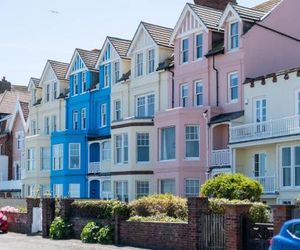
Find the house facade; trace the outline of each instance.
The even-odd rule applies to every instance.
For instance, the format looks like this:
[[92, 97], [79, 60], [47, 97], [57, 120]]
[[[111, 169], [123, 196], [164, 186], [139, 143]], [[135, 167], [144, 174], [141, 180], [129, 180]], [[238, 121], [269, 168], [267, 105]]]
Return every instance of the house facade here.
[[64, 98], [66, 89], [68, 85], [68, 81], [64, 78], [67, 70], [68, 64], [56, 61], [48, 60], [45, 66], [40, 79], [31, 78], [29, 84], [28, 89], [31, 93], [30, 109], [27, 127], [27, 133], [25, 139], [25, 151], [26, 163], [23, 169], [22, 178], [22, 188], [24, 196], [42, 196], [50, 193], [50, 167], [51, 159], [50, 155], [51, 151], [50, 148], [51, 144], [50, 141], [51, 133], [65, 129], [65, 117], [64, 113], [65, 103]]
[[[88, 169], [89, 155], [96, 158], [99, 157], [98, 152], [94, 151], [90, 155], [89, 141], [98, 139], [104, 131], [100, 122], [100, 108], [103, 103], [107, 103], [107, 99], [101, 97], [99, 85], [99, 71], [95, 68], [100, 52], [99, 50], [87, 51], [89, 50], [76, 49], [74, 53], [66, 73], [66, 78], [69, 79], [70, 85], [68, 93], [65, 100], [66, 104], [65, 109], [63, 113], [65, 117], [65, 129], [61, 131], [52, 134], [51, 139], [51, 181], [50, 188], [52, 196], [59, 197], [88, 198], [88, 192], [87, 177]], [[107, 114], [109, 117], [109, 109], [106, 109]], [[109, 107], [108, 103], [105, 107]]]
[[154, 191], [153, 173], [155, 164], [154, 152], [156, 148], [155, 139], [155, 129], [153, 120], [156, 113], [167, 108], [168, 73], [164, 66], [169, 61], [173, 51], [173, 46], [168, 44], [172, 29], [152, 24], [141, 22], [132, 41], [128, 46], [128, 52], [124, 55], [126, 62], [121, 81], [112, 85], [111, 103], [112, 117], [111, 127], [112, 131], [112, 159], [111, 176], [113, 195], [114, 198], [124, 201], [128, 201], [153, 193]]

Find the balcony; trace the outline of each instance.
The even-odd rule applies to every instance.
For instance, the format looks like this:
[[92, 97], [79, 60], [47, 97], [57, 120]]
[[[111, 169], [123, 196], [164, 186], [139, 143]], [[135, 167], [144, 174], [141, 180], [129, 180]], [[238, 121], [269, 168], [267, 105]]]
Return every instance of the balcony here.
[[275, 176], [264, 176], [260, 177], [253, 177], [251, 178], [259, 182], [263, 187], [263, 193], [266, 194], [271, 194], [276, 192], [275, 183]]
[[16, 190], [20, 191], [21, 189], [21, 181], [19, 180], [11, 180], [9, 181], [0, 181], [0, 191], [9, 191]]
[[212, 151], [211, 160], [211, 165], [212, 167], [219, 166], [231, 166], [231, 151], [228, 149], [225, 149], [221, 150], [214, 150]]
[[88, 166], [88, 174], [96, 174], [100, 173], [101, 167], [101, 166], [100, 162], [90, 162]]
[[276, 137], [286, 136], [300, 134], [300, 116], [294, 116], [292, 117], [286, 117], [281, 119], [271, 120], [265, 122], [248, 124], [240, 126], [230, 127], [230, 143], [234, 143], [250, 141], [255, 140], [266, 139]]

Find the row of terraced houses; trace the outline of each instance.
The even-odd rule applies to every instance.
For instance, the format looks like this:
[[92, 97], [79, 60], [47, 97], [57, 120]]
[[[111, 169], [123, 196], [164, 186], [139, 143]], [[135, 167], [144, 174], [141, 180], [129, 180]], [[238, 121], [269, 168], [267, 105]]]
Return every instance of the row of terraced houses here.
[[19, 100], [13, 115], [3, 117], [13, 117], [20, 112], [24, 126], [24, 132], [14, 138], [20, 143], [19, 148], [23, 153], [17, 175], [15, 167], [9, 167], [7, 183], [20, 179], [16, 188], [0, 187], [0, 191], [24, 196], [47, 195], [80, 198], [113, 199], [128, 201], [153, 193], [170, 193], [187, 197], [198, 196], [201, 185], [209, 178], [221, 173], [239, 172], [259, 181], [264, 187], [262, 200], [271, 204], [293, 202], [300, 190], [300, 31], [298, 27], [300, 2], [296, 0], [271, 0], [251, 8], [238, 5], [235, 0], [195, 0], [194, 4], [186, 3], [174, 29], [144, 22], [139, 24], [132, 41], [109, 36], [99, 48], [92, 50], [76, 49], [69, 63], [48, 60], [39, 79], [31, 77], [28, 88], [30, 93], [29, 116], [24, 119]]

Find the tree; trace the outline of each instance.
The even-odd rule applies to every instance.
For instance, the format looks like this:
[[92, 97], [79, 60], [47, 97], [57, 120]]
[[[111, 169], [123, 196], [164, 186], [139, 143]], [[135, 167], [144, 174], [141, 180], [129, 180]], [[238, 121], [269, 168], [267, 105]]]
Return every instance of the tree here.
[[225, 198], [231, 200], [237, 199], [239, 200], [243, 200], [258, 201], [263, 190], [262, 186], [259, 182], [252, 179], [241, 174], [222, 174], [207, 181], [202, 185], [201, 189], [201, 193], [207, 197], [220, 198]]

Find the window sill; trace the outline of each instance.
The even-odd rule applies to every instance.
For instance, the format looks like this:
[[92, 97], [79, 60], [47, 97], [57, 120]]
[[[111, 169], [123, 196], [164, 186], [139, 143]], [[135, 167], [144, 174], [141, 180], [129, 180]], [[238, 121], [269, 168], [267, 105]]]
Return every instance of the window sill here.
[[184, 161], [199, 161], [200, 159], [200, 157], [195, 158], [197, 157], [193, 158], [192, 157], [190, 158], [185, 158]]
[[175, 159], [171, 159], [169, 160], [160, 160], [159, 162], [161, 163], [174, 162], [177, 160]]
[[231, 100], [228, 104], [237, 104], [238, 103], [238, 99], [233, 99], [235, 100]]

